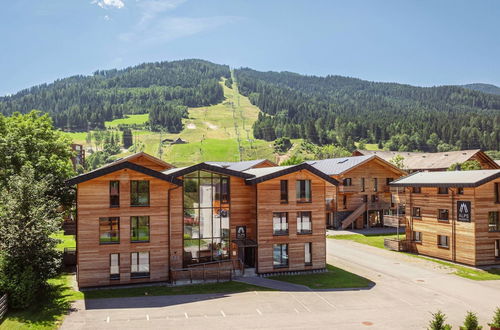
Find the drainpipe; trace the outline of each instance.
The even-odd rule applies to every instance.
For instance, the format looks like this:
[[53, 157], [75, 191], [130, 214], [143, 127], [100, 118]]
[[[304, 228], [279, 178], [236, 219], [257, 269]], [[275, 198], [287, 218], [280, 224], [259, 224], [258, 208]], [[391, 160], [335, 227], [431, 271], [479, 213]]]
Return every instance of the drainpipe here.
[[455, 195], [455, 189], [450, 189], [451, 191], [451, 206], [452, 226], [452, 245], [453, 243], [452, 250], [452, 259], [455, 263], [456, 259], [456, 226], [454, 205]]

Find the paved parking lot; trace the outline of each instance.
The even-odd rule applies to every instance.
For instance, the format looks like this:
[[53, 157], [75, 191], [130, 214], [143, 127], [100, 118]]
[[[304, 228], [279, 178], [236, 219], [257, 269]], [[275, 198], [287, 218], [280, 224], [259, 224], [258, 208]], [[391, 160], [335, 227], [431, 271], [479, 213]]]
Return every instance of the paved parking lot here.
[[425, 329], [431, 313], [441, 308], [449, 317], [448, 321], [456, 327], [461, 323], [468, 309], [477, 312], [483, 326], [489, 321], [496, 306], [500, 306], [500, 281], [476, 282], [451, 275], [433, 263], [391, 252], [342, 240], [328, 240], [328, 259], [330, 263], [371, 279], [378, 284], [367, 290], [280, 292], [252, 292], [233, 294], [221, 294], [125, 298], [80, 301], [74, 305], [78, 310], [67, 317], [62, 329], [125, 329], [129, 328], [156, 329], [174, 328], [193, 329], [224, 329], [228, 328], [259, 329], [275, 329], [279, 328], [298, 329], [311, 328], [360, 329]]

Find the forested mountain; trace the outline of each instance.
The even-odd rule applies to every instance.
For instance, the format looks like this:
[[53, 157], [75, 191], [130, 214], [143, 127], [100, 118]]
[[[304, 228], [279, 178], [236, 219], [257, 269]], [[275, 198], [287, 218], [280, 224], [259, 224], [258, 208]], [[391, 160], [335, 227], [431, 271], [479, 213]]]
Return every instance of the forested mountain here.
[[470, 84], [462, 85], [462, 87], [472, 90], [480, 91], [480, 92], [492, 94], [500, 95], [500, 87], [491, 84], [477, 83], [473, 83], [475, 84]]
[[149, 113], [151, 127], [164, 127], [171, 132], [177, 132], [182, 129], [181, 118], [187, 114], [187, 107], [204, 106], [221, 102], [224, 98], [222, 88], [219, 83], [221, 77], [230, 77], [229, 67], [200, 60], [184, 60], [180, 61], [148, 63], [120, 70], [97, 71], [91, 76], [75, 76], [23, 90], [14, 95], [0, 98], [0, 113], [7, 115], [17, 111], [25, 113], [33, 109], [43, 110], [51, 115], [57, 127], [75, 131], [104, 127], [104, 121], [120, 118], [125, 114]]
[[240, 92], [245, 95], [264, 112], [254, 126], [254, 137], [270, 140], [284, 136], [295, 138], [306, 138], [317, 144], [336, 143], [353, 149], [353, 142], [364, 139], [366, 142], [383, 144], [391, 150], [419, 150], [428, 151], [476, 148], [498, 150], [500, 141], [500, 96], [482, 93], [456, 86], [446, 86], [425, 88], [393, 83], [380, 83], [339, 76], [328, 76], [324, 77], [306, 76], [288, 72], [260, 72], [247, 68], [235, 70]]

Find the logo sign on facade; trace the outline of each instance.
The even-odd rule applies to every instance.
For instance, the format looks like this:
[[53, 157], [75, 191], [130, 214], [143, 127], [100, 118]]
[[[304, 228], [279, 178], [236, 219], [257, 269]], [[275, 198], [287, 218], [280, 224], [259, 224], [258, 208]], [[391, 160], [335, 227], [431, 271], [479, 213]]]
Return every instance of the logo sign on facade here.
[[457, 219], [458, 221], [471, 222], [471, 202], [469, 201], [458, 201], [457, 204]]
[[236, 238], [239, 239], [246, 239], [246, 226], [236, 226]]

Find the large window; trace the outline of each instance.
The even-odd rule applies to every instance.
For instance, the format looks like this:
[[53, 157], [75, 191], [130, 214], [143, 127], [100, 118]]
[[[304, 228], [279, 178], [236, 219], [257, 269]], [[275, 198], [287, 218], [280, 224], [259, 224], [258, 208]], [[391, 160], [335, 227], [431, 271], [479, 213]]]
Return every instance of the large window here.
[[439, 187], [438, 190], [438, 194], [448, 194], [448, 187]]
[[378, 178], [373, 178], [373, 191], [376, 192], [378, 191]]
[[421, 193], [421, 187], [412, 187], [412, 192], [415, 193]]
[[113, 280], [119, 280], [120, 278], [120, 265], [119, 254], [113, 253], [115, 254], [110, 254], [110, 279]]
[[229, 258], [229, 239], [230, 231], [229, 222], [230, 182], [229, 177], [205, 171], [196, 171], [188, 174], [184, 178], [184, 265], [227, 259]]
[[448, 221], [449, 219], [449, 210], [447, 209], [438, 209], [438, 220], [441, 221]]
[[494, 189], [495, 203], [500, 203], [500, 183], [494, 183]]
[[439, 247], [443, 247], [448, 248], [449, 246], [449, 237], [444, 235], [438, 235], [437, 238], [438, 238], [438, 242], [437, 243]]
[[297, 212], [297, 233], [300, 234], [310, 234], [312, 231], [311, 216], [311, 212], [307, 211], [309, 212]]
[[352, 186], [352, 178], [344, 178], [343, 181], [343, 185], [346, 186]]
[[288, 235], [288, 213], [284, 212], [275, 212], [277, 213], [273, 213], [273, 235]]
[[133, 216], [130, 218], [131, 222], [131, 242], [149, 242], [150, 238], [150, 221], [149, 216]]
[[413, 207], [412, 212], [412, 216], [417, 218], [421, 218], [421, 209], [418, 207]]
[[418, 243], [422, 242], [422, 232], [414, 231], [413, 234], [413, 241], [416, 242], [420, 242]]
[[304, 257], [305, 265], [312, 265], [312, 243], [310, 242], [308, 242], [304, 244]]
[[273, 266], [276, 268], [288, 267], [288, 244], [274, 244], [273, 247]]
[[131, 181], [131, 187], [130, 191], [131, 201], [131, 206], [149, 206], [150, 201], [149, 190], [149, 181]]
[[488, 226], [489, 224], [488, 231], [491, 232], [495, 232], [500, 231], [500, 220], [499, 213], [498, 211], [488, 212]]
[[110, 181], [110, 207], [119, 207], [120, 205], [120, 194], [119, 196], [120, 190], [120, 182], [118, 181]]
[[131, 277], [134, 278], [145, 277], [149, 277], [150, 273], [149, 256], [149, 252], [133, 252], [135, 253], [131, 253]]
[[280, 202], [283, 203], [288, 203], [288, 180], [281, 180], [280, 183]]
[[100, 244], [115, 244], [119, 243], [120, 239], [119, 227], [120, 219], [119, 217], [104, 217], [99, 219], [99, 234]]
[[297, 180], [296, 183], [296, 196], [297, 202], [311, 202], [311, 181], [309, 180]]

